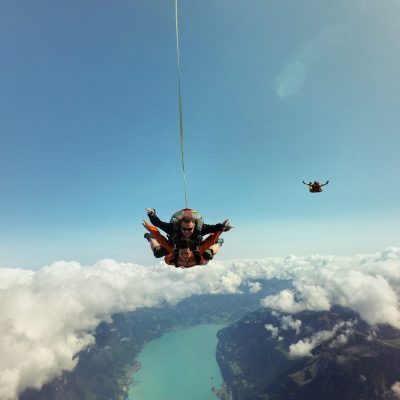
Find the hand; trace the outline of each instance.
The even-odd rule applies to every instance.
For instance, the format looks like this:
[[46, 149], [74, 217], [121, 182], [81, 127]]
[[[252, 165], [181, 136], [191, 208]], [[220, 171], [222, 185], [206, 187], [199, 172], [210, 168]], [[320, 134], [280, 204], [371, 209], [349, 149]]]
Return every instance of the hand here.
[[146, 220], [143, 220], [142, 225], [147, 229], [150, 225]]
[[234, 227], [232, 226], [231, 226], [228, 219], [224, 220], [222, 224], [223, 224], [223, 231], [228, 231]]
[[146, 212], [148, 216], [152, 216], [156, 214], [156, 212], [154, 208], [146, 208]]

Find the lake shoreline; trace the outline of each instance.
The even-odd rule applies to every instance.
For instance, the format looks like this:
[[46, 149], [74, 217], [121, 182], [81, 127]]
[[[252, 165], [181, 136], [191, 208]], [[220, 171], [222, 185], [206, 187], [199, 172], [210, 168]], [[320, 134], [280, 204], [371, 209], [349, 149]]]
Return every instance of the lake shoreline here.
[[[223, 384], [221, 373], [215, 356], [217, 343], [217, 332], [225, 326], [225, 324], [201, 324], [169, 332], [159, 338], [147, 343], [135, 360], [138, 363], [134, 369], [131, 368], [130, 384], [127, 393], [127, 400], [131, 399], [140, 400], [156, 400], [166, 393], [179, 393], [175, 397], [176, 399], [189, 397], [195, 400], [198, 393], [202, 400], [216, 400], [219, 389]], [[158, 376], [155, 382], [154, 376]]]

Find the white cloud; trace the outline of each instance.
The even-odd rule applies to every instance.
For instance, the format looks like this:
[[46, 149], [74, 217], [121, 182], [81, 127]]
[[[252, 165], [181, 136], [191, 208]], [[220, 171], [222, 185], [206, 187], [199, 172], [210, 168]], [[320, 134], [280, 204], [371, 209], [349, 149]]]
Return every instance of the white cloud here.
[[[94, 341], [90, 333], [100, 322], [109, 320], [111, 315], [118, 312], [132, 311], [139, 307], [154, 307], [166, 302], [174, 304], [185, 298], [199, 294], [240, 293], [241, 285], [264, 279], [284, 279], [293, 282], [293, 289], [287, 289], [274, 296], [267, 296], [261, 303], [279, 311], [296, 312], [303, 310], [326, 310], [334, 304], [350, 307], [359, 312], [362, 318], [372, 324], [387, 323], [400, 328], [399, 294], [400, 290], [400, 248], [390, 248], [381, 253], [348, 257], [321, 256], [274, 258], [259, 260], [237, 260], [229, 262], [214, 261], [206, 266], [185, 270], [159, 265], [152, 267], [118, 263], [112, 260], [103, 260], [92, 266], [83, 266], [76, 262], [60, 261], [36, 271], [0, 267], [0, 399], [12, 400], [27, 387], [39, 387], [65, 370], [72, 370], [78, 360], [73, 360], [74, 355]], [[293, 348], [295, 353], [309, 352], [313, 344], [313, 338]], [[258, 289], [256, 284], [250, 288]]]
[[[281, 328], [284, 330], [292, 329], [296, 330], [297, 335], [300, 331], [301, 321], [292, 319], [291, 316], [283, 316], [283, 317], [281, 321]], [[279, 336], [279, 328], [271, 324], [265, 324], [264, 326], [267, 331], [271, 332], [271, 337], [278, 340], [278, 341], [282, 341], [284, 340], [282, 336]]]
[[286, 289], [282, 291], [277, 295], [272, 295], [268, 296], [261, 301], [261, 305], [279, 310], [284, 312], [291, 313], [296, 313], [304, 310], [303, 306], [295, 301], [295, 297], [294, 290]]
[[281, 322], [281, 327], [283, 330], [287, 330], [292, 329], [296, 331], [296, 334], [299, 334], [302, 322], [301, 320], [295, 319], [294, 319], [290, 316], [283, 316]]
[[0, 269], [0, 396], [2, 400], [16, 399], [18, 394], [27, 387], [39, 388], [46, 382], [59, 375], [64, 370], [73, 370], [78, 360], [74, 355], [92, 343], [94, 339], [90, 332], [103, 320], [109, 320], [111, 315], [118, 312], [131, 311], [139, 307], [155, 307], [166, 301], [172, 304], [192, 295], [206, 293], [238, 293], [242, 278], [237, 274], [221, 267], [210, 270], [211, 267], [186, 270], [171, 268], [163, 266], [147, 267], [131, 264], [121, 264], [111, 260], [103, 260], [92, 266], [83, 267], [78, 262], [57, 262], [38, 271], [30, 271], [18, 269]]
[[312, 356], [311, 351], [316, 347], [322, 343], [332, 338], [335, 332], [325, 330], [314, 334], [311, 338], [307, 338], [300, 340], [296, 343], [289, 346], [289, 356], [295, 358], [299, 357]]
[[258, 282], [249, 282], [248, 284], [249, 288], [249, 292], [252, 293], [258, 293], [262, 288], [261, 284]]
[[261, 305], [285, 312], [293, 313], [305, 310], [327, 310], [335, 304], [350, 308], [360, 313], [361, 317], [371, 324], [386, 323], [400, 329], [399, 293], [400, 289], [400, 249], [392, 248], [381, 253], [364, 256], [343, 257], [317, 256], [287, 260], [278, 275], [292, 280], [294, 289], [290, 290], [286, 289], [275, 295], [268, 296], [262, 300]]
[[359, 382], [363, 383], [368, 381], [367, 377], [365, 375], [361, 374], [360, 375], [358, 379]]
[[[337, 347], [342, 346], [346, 344], [348, 340], [347, 336], [351, 334], [352, 330], [348, 328], [354, 325], [352, 321], [341, 321], [334, 326], [331, 331], [325, 330], [315, 333], [311, 338], [307, 338], [300, 340], [296, 343], [289, 346], [289, 356], [295, 358], [297, 357], [312, 356], [311, 351], [316, 347], [322, 343], [327, 341], [333, 338], [328, 347]], [[338, 330], [342, 331], [335, 337], [334, 337], [338, 331]]]
[[396, 398], [400, 399], [400, 382], [395, 382], [391, 387], [391, 389], [393, 392]]
[[271, 324], [265, 324], [265, 329], [271, 333], [272, 338], [277, 338], [279, 333], [279, 329]]
[[344, 334], [340, 334], [331, 342], [329, 347], [340, 347], [346, 345], [348, 342], [348, 336]]

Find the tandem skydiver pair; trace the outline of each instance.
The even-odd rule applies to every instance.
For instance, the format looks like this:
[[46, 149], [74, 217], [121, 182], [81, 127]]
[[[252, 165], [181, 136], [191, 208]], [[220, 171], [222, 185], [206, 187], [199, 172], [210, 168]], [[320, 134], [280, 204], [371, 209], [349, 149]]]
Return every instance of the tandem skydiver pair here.
[[[157, 258], [164, 257], [164, 261], [169, 265], [175, 265], [175, 267], [189, 268], [198, 265], [205, 265], [210, 261], [219, 250], [224, 240], [220, 236], [222, 232], [229, 231], [232, 227], [229, 222], [229, 220], [225, 220], [221, 223], [213, 225], [205, 224], [202, 215], [195, 210], [189, 209], [185, 209], [175, 212], [168, 223], [163, 221], [156, 215], [155, 209], [147, 208], [146, 212], [153, 226], [146, 221], [143, 221], [143, 225], [149, 232], [144, 235], [149, 242], [154, 255]], [[159, 228], [167, 234], [167, 238], [161, 234], [157, 228]], [[203, 240], [204, 235], [209, 235], [209, 236]]]

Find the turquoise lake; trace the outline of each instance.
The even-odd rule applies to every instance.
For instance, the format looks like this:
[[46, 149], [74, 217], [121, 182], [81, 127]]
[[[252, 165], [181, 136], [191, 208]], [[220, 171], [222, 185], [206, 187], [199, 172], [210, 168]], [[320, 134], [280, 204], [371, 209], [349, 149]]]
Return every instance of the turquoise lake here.
[[129, 389], [129, 400], [216, 400], [217, 398], [211, 391], [212, 386], [219, 388], [223, 382], [215, 356], [217, 341], [216, 333], [223, 327], [219, 325], [200, 325], [187, 329], [169, 333], [158, 339], [148, 343], [137, 358], [142, 364], [141, 369], [133, 375], [134, 382]]

